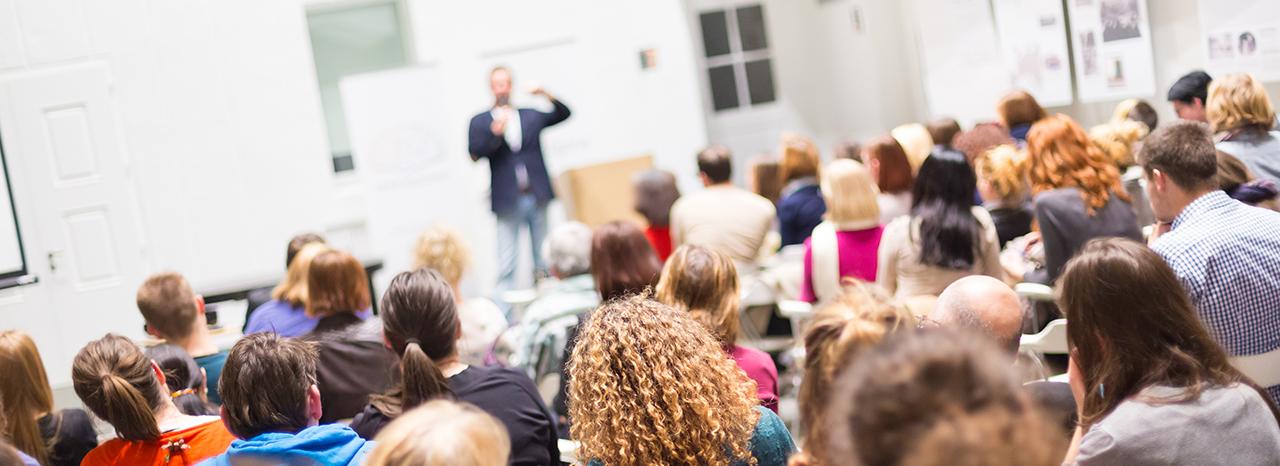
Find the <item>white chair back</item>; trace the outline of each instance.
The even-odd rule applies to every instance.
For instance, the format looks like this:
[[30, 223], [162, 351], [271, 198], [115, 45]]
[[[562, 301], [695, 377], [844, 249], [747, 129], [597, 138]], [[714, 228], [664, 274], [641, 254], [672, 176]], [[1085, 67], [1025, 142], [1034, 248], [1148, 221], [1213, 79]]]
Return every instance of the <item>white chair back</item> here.
[[1058, 319], [1050, 322], [1037, 334], [1021, 336], [1020, 349], [1040, 354], [1069, 354], [1067, 339], [1067, 319]]

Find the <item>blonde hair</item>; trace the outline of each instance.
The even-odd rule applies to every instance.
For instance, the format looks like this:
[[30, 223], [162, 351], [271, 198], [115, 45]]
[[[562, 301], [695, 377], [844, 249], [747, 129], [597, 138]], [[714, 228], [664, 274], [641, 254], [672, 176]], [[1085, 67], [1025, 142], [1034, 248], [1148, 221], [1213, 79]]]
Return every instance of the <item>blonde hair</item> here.
[[311, 261], [317, 256], [332, 249], [323, 243], [309, 243], [298, 252], [288, 266], [285, 278], [272, 290], [272, 299], [288, 302], [292, 307], [304, 307], [308, 299], [307, 283]]
[[726, 254], [696, 245], [684, 245], [673, 252], [666, 262], [656, 288], [656, 298], [663, 303], [687, 312], [718, 338], [722, 345], [726, 348], [735, 344], [739, 330], [739, 288], [736, 268], [732, 260]]
[[1113, 163], [1122, 168], [1126, 168], [1135, 164], [1135, 145], [1148, 134], [1146, 125], [1140, 122], [1128, 120], [1120, 120], [1090, 128], [1089, 138]]
[[511, 448], [509, 434], [497, 419], [474, 406], [466, 403], [443, 400], [432, 400], [400, 416], [380, 432], [375, 439], [376, 445], [365, 463], [369, 466], [506, 466]]
[[817, 146], [811, 139], [797, 134], [787, 133], [781, 137], [779, 178], [783, 185], [797, 178], [809, 176], [816, 177], [820, 175], [820, 155]]
[[641, 296], [635, 295], [606, 303], [594, 312], [582, 329], [568, 364], [569, 382], [569, 415], [574, 421], [571, 427], [572, 437], [581, 441], [578, 457], [616, 466], [635, 464], [687, 464], [726, 466], [736, 461], [756, 464], [748, 446], [761, 413], [757, 412], [756, 384], [726, 355], [716, 339], [686, 313]]
[[801, 422], [805, 435], [804, 453], [790, 464], [797, 465], [833, 464], [827, 454], [822, 433], [823, 415], [829, 408], [829, 389], [845, 367], [867, 348], [877, 344], [891, 333], [915, 327], [915, 317], [907, 308], [874, 285], [850, 280], [836, 299], [817, 311], [803, 337], [806, 356], [804, 363], [804, 376], [799, 395]]
[[449, 227], [438, 226], [427, 229], [419, 235], [415, 247], [414, 268], [426, 267], [434, 269], [448, 282], [454, 286], [458, 285], [466, 271], [470, 266], [470, 250], [459, 233]]
[[821, 183], [821, 191], [827, 207], [827, 218], [842, 230], [841, 225], [867, 224], [863, 229], [879, 222], [880, 212], [878, 202], [879, 190], [868, 169], [862, 164], [852, 160], [842, 159], [828, 164], [826, 168], [826, 175]]
[[974, 160], [974, 166], [975, 172], [979, 179], [986, 181], [1005, 203], [1020, 201], [1026, 193], [1027, 187], [1023, 175], [1026, 162], [1026, 154], [1011, 145], [999, 145], [979, 154]]
[[28, 334], [18, 330], [0, 330], [0, 374], [5, 374], [0, 379], [0, 405], [3, 409], [0, 418], [4, 418], [6, 422], [0, 426], [0, 433], [7, 433], [14, 446], [44, 465], [48, 460], [49, 447], [42, 435], [35, 416], [42, 413], [52, 413], [53, 407], [51, 388], [37, 347]]
[[1270, 129], [1275, 123], [1276, 115], [1266, 88], [1249, 73], [1237, 73], [1223, 76], [1213, 80], [1209, 87], [1206, 108], [1206, 117], [1213, 131], [1219, 132], [1250, 128]]
[[912, 169], [913, 173], [918, 172], [925, 159], [929, 156], [932, 151], [934, 143], [928, 130], [925, 126], [918, 123], [909, 123], [894, 128], [891, 132], [892, 137], [901, 145], [906, 154]]

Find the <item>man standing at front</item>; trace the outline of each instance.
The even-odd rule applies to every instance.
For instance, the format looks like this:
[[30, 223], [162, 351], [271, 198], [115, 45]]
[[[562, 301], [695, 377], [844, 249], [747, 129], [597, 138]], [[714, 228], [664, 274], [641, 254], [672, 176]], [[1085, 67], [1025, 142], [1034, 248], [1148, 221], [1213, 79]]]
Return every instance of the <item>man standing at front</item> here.
[[490, 87], [495, 101], [490, 110], [480, 113], [471, 119], [469, 130], [469, 153], [474, 162], [486, 157], [490, 164], [492, 210], [497, 218], [497, 240], [499, 267], [498, 290], [503, 291], [514, 288], [519, 249], [518, 239], [521, 227], [527, 225], [532, 243], [535, 273], [543, 277], [546, 273], [546, 267], [538, 252], [546, 232], [546, 208], [554, 195], [542, 153], [540, 137], [542, 130], [566, 120], [570, 115], [569, 108], [541, 88], [534, 88], [531, 94], [548, 99], [555, 108], [549, 113], [527, 108], [516, 108], [511, 104], [512, 74], [508, 68], [499, 66], [490, 71]]

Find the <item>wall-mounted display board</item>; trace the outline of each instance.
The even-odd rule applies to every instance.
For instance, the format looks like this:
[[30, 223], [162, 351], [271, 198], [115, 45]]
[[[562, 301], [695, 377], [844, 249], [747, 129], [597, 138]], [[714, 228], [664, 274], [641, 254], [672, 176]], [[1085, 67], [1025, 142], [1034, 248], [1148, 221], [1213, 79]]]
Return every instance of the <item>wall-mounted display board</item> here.
[[1071, 27], [1070, 35], [1074, 53], [1075, 77], [1080, 100], [1087, 103], [1137, 97], [1152, 97], [1155, 93], [1154, 71], [1148, 10], [1146, 0], [1066, 0]]
[[1213, 76], [1227, 73], [1248, 72], [1263, 81], [1280, 81], [1280, 1], [1272, 0], [1199, 0], [1199, 11], [1202, 35], [1201, 42], [1206, 58], [1206, 70]]
[[1010, 85], [995, 33], [989, 0], [915, 0], [911, 3], [912, 9], [925, 92], [931, 115], [954, 117], [966, 126], [975, 122], [992, 120], [995, 116], [995, 106], [1000, 97], [1009, 90]]
[[1072, 86], [1065, 18], [1061, 0], [993, 0], [992, 6], [1005, 67], [1010, 76], [1011, 88], [1027, 90], [1044, 106], [1061, 106], [1072, 104]]

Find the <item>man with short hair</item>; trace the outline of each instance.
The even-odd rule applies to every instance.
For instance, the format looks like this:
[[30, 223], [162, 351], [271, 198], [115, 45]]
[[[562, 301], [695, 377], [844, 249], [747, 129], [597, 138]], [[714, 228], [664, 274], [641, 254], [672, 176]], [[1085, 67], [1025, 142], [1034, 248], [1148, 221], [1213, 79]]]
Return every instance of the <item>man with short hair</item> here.
[[1011, 355], [1016, 354], [1020, 343], [1023, 315], [1021, 302], [1014, 290], [1000, 280], [988, 276], [976, 275], [959, 279], [947, 287], [939, 296], [935, 307], [928, 319], [943, 325], [971, 328], [991, 337], [996, 344]]
[[150, 276], [139, 288], [136, 297], [137, 306], [145, 320], [147, 333], [184, 349], [206, 373], [209, 401], [215, 404], [223, 403], [216, 385], [227, 357], [227, 352], [219, 350], [209, 333], [205, 312], [204, 297], [195, 294], [190, 285], [182, 275], [175, 272], [164, 272]]
[[237, 437], [226, 452], [203, 463], [212, 466], [229, 466], [233, 464], [304, 464], [320, 466], [353, 466], [362, 464], [375, 443], [363, 439], [347, 426], [340, 424], [318, 425], [322, 412], [321, 397], [317, 384], [317, 350], [312, 344], [301, 340], [285, 338], [273, 333], [259, 333], [244, 337], [232, 348], [225, 367], [221, 384], [225, 402], [221, 409], [221, 415], [228, 430]]
[[1169, 88], [1167, 99], [1174, 108], [1175, 112], [1180, 119], [1202, 122], [1207, 122], [1205, 106], [1207, 101], [1208, 89], [1212, 79], [1208, 73], [1197, 69], [1181, 77]]
[[[1158, 225], [1152, 235], [1152, 248], [1168, 262], [1183, 284], [1204, 323], [1229, 354], [1236, 356], [1254, 355], [1280, 350], [1280, 320], [1276, 317], [1280, 306], [1280, 228], [1280, 213], [1249, 206], [1232, 199], [1218, 188], [1216, 154], [1210, 130], [1202, 123], [1182, 121], [1161, 128], [1147, 137], [1139, 156], [1147, 181], [1147, 190]], [[1267, 388], [1274, 400], [1280, 400], [1280, 385]]]
[[741, 266], [754, 264], [767, 235], [772, 228], [776, 212], [775, 206], [767, 199], [749, 191], [734, 186], [731, 180], [732, 172], [732, 156], [728, 149], [722, 146], [712, 146], [700, 152], [697, 157], [700, 178], [706, 189], [683, 196], [671, 208], [671, 232], [673, 249], [685, 244], [699, 244], [727, 254]]

